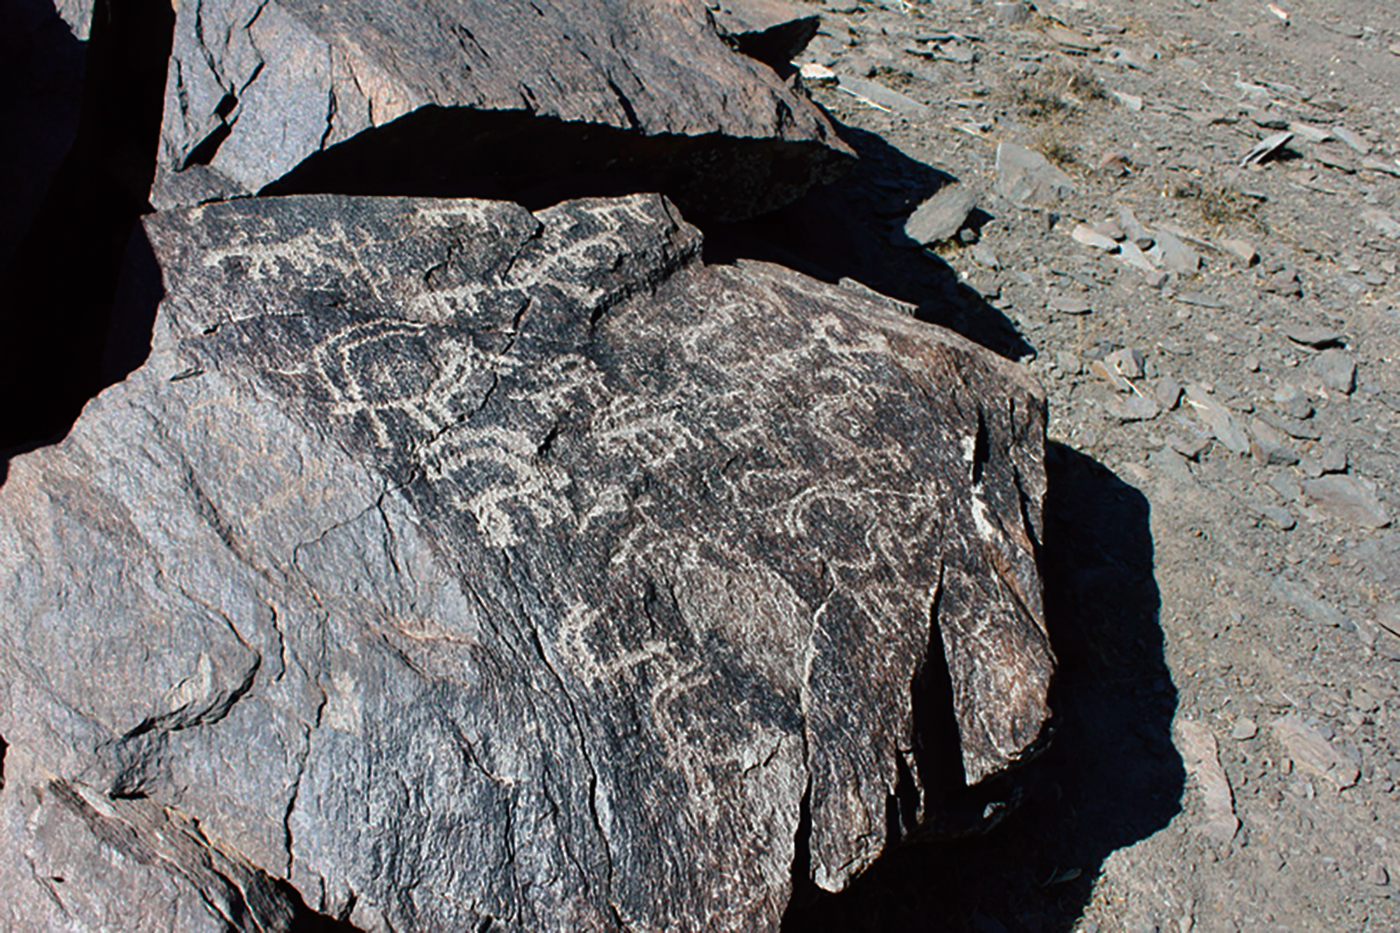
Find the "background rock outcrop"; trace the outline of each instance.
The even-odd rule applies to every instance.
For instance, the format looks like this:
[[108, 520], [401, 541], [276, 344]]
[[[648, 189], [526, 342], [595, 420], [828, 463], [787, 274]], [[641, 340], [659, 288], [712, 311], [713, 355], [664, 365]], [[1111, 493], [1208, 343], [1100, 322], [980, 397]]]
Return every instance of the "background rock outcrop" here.
[[688, 210], [727, 220], [779, 207], [849, 165], [850, 154], [819, 109], [765, 65], [729, 49], [704, 4], [638, 0], [585, 4], [534, 2], [340, 2], [210, 0], [182, 7], [177, 19], [154, 204], [159, 208], [256, 193], [316, 192], [496, 196], [543, 205], [567, 196], [660, 189]]
[[537, 213], [503, 202], [308, 197], [240, 200], [159, 214], [146, 223], [167, 287], [147, 364], [94, 401], [63, 443], [13, 460], [0, 500], [0, 735], [7, 748], [0, 814], [5, 849], [0, 916], [6, 925], [282, 929], [312, 911], [366, 928], [624, 929], [776, 929], [796, 883], [836, 890], [935, 815], [945, 797], [1016, 762], [1041, 736], [1051, 664], [1034, 561], [1043, 492], [1044, 406], [1014, 366], [954, 336], [912, 321], [906, 307], [764, 264], [703, 265], [698, 234], [659, 196], [569, 202]]

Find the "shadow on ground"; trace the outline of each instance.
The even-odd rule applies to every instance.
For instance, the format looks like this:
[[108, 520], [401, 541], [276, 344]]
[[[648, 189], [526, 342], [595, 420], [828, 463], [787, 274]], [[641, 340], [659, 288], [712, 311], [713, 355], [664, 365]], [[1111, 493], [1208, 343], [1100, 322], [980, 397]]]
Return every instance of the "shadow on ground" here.
[[[832, 283], [847, 279], [915, 306], [919, 319], [949, 328], [1003, 356], [1018, 360], [1034, 352], [1002, 313], [958, 279], [957, 273], [933, 252], [918, 248], [901, 236], [904, 246], [892, 241], [892, 234], [925, 199], [955, 178], [904, 154], [877, 135], [832, 120], [842, 139], [860, 155], [854, 169], [836, 181], [816, 189], [785, 208], [739, 223], [701, 223], [706, 239], [706, 261], [726, 262], [741, 258], [771, 261]], [[977, 226], [991, 218], [976, 211], [969, 225]]]
[[1164, 659], [1147, 499], [1096, 461], [1061, 444], [1051, 444], [1046, 454], [1049, 483], [1042, 562], [1048, 627], [1060, 663], [1052, 694], [1056, 728], [1048, 751], [1017, 774], [1025, 796], [1020, 808], [990, 833], [956, 840], [915, 843], [887, 855], [843, 894], [831, 895], [790, 916], [785, 931], [975, 931], [979, 933], [1068, 931], [1081, 915], [1095, 877], [1109, 853], [1139, 841], [1165, 826], [1178, 811], [1185, 775], [1169, 734], [1177, 699]]

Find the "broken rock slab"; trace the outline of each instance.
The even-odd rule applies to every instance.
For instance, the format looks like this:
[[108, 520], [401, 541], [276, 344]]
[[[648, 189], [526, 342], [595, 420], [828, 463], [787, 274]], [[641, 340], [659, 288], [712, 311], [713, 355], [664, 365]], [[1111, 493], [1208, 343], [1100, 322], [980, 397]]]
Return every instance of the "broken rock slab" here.
[[1053, 164], [1041, 153], [1013, 143], [1003, 142], [998, 145], [996, 160], [996, 192], [1019, 206], [1057, 202], [1074, 194], [1074, 186], [1068, 175]]
[[976, 191], [959, 184], [945, 186], [920, 205], [896, 234], [899, 243], [907, 245], [930, 245], [955, 237], [979, 202]]
[[1201, 794], [1201, 813], [1198, 825], [1199, 831], [1215, 845], [1227, 845], [1238, 832], [1240, 822], [1235, 812], [1233, 794], [1228, 778], [1219, 760], [1216, 738], [1207, 725], [1198, 721], [1183, 719], [1177, 722], [1174, 730], [1177, 748], [1181, 751], [1183, 762], [1193, 778]]
[[153, 203], [161, 208], [245, 195], [314, 192], [505, 196], [543, 205], [576, 195], [660, 189], [694, 212], [722, 220], [748, 217], [784, 204], [849, 167], [853, 157], [816, 105], [767, 66], [727, 46], [704, 4], [633, 0], [610, 4], [535, 5], [525, 0], [425, 0], [421, 3], [284, 0], [210, 0], [178, 7]]
[[[597, 929], [778, 929], [799, 865], [819, 888], [840, 890], [888, 847], [940, 818], [939, 801], [1006, 769], [1038, 746], [1052, 664], [1034, 555], [1044, 491], [1045, 404], [1022, 369], [948, 332], [914, 321], [911, 308], [762, 263], [704, 266], [699, 235], [658, 195], [569, 202], [535, 213], [505, 202], [316, 196], [239, 200], [156, 214], [145, 225], [167, 286], [146, 365], [95, 399], [63, 442], [11, 460], [0, 504], [0, 731], [22, 769], [7, 776], [3, 846], [39, 868], [7, 878], [0, 927], [98, 926], [117, 914], [138, 930], [159, 902], [184, 930], [225, 929], [230, 915], [267, 930], [306, 909], [368, 929]], [[64, 877], [57, 901], [43, 878]]]

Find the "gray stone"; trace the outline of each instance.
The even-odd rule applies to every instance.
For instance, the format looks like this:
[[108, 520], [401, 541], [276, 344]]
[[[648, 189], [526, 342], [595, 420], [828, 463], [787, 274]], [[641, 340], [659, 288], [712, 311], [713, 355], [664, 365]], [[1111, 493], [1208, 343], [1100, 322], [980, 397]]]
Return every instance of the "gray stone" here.
[[1122, 348], [1108, 354], [1104, 360], [1117, 374], [1127, 379], [1141, 379], [1144, 375], [1144, 365], [1146, 358], [1142, 352], [1134, 348]]
[[1400, 238], [1400, 222], [1398, 222], [1387, 213], [1379, 208], [1368, 207], [1361, 210], [1361, 217], [1365, 222], [1384, 235], [1391, 238]]
[[1013, 143], [1003, 142], [998, 145], [996, 161], [996, 192], [1018, 206], [1052, 203], [1071, 196], [1075, 190], [1072, 181], [1067, 174], [1049, 162], [1043, 154]]
[[1028, 4], [1017, 1], [1015, 2], [994, 2], [994, 14], [997, 22], [1007, 25], [1020, 25], [1029, 21], [1033, 12]]
[[1267, 466], [1290, 466], [1298, 463], [1300, 458], [1296, 450], [1290, 445], [1282, 432], [1272, 427], [1262, 420], [1255, 418], [1250, 421], [1250, 432], [1252, 436], [1251, 453], [1258, 462]]
[[1130, 394], [1122, 398], [1111, 399], [1107, 407], [1110, 414], [1122, 422], [1146, 421], [1155, 418], [1161, 413], [1161, 409], [1155, 399], [1150, 396], [1137, 394]]
[[1193, 274], [1199, 270], [1202, 260], [1200, 254], [1186, 244], [1179, 238], [1170, 232], [1159, 230], [1155, 232], [1155, 244], [1148, 254], [1149, 258], [1156, 259], [1167, 271], [1188, 275]]
[[1111, 237], [1099, 232], [1087, 225], [1082, 223], [1077, 225], [1070, 231], [1070, 236], [1077, 242], [1083, 245], [1106, 252], [1116, 252], [1119, 247], [1118, 241]]
[[[535, 214], [505, 202], [315, 196], [238, 200], [154, 215], [145, 225], [167, 287], [146, 364], [91, 403], [63, 442], [13, 459], [0, 496], [0, 729], [8, 748], [2, 844], [0, 927], [26, 929], [288, 929], [304, 904], [365, 929], [779, 929], [797, 863], [816, 886], [837, 891], [922, 822], [939, 818], [933, 762], [951, 754], [970, 785], [1002, 772], [1032, 749], [1044, 726], [1051, 664], [1035, 558], [1044, 489], [1045, 404], [1022, 369], [957, 336], [914, 320], [911, 308], [760, 263], [705, 266], [699, 236], [657, 195], [564, 203]], [[953, 729], [944, 746], [922, 723], [923, 709]], [[913, 802], [893, 826], [887, 805], [897, 791]], [[60, 902], [44, 879], [65, 878]]]
[[1323, 511], [1338, 519], [1363, 528], [1380, 528], [1388, 526], [1391, 521], [1390, 514], [1374, 493], [1352, 475], [1331, 474], [1304, 480], [1301, 485], [1309, 500]]
[[1259, 260], [1258, 251], [1249, 243], [1241, 239], [1233, 238], [1227, 238], [1220, 241], [1220, 246], [1233, 256], [1238, 262], [1247, 267], [1256, 264]]
[[1201, 420], [1212, 437], [1219, 441], [1229, 450], [1237, 454], [1243, 454], [1249, 452], [1251, 445], [1249, 437], [1228, 409], [1198, 384], [1189, 384], [1185, 390], [1187, 402]]
[[1174, 410], [1179, 403], [1182, 395], [1182, 386], [1174, 377], [1166, 376], [1158, 380], [1153, 388], [1154, 397], [1164, 410]]
[[1282, 577], [1275, 577], [1271, 585], [1276, 595], [1292, 608], [1302, 617], [1315, 625], [1335, 628], [1343, 625], [1344, 617], [1334, 605], [1313, 596], [1309, 588], [1302, 584]]
[[1255, 737], [1258, 733], [1258, 727], [1255, 721], [1251, 718], [1242, 716], [1236, 720], [1231, 730], [1231, 737], [1237, 741], [1246, 741]]
[[1348, 468], [1348, 456], [1345, 449], [1334, 444], [1324, 447], [1321, 458], [1321, 468], [1324, 473], [1345, 473]]
[[1356, 152], [1363, 156], [1369, 154], [1372, 148], [1370, 143], [1357, 133], [1340, 124], [1331, 128], [1332, 135]]
[[1313, 361], [1312, 368], [1328, 389], [1344, 394], [1350, 394], [1355, 390], [1356, 370], [1355, 361], [1342, 349], [1328, 349], [1320, 353]]
[[1241, 167], [1261, 164], [1279, 153], [1295, 136], [1292, 132], [1284, 131], [1269, 136], [1260, 141], [1245, 154], [1239, 163]]
[[1302, 769], [1329, 780], [1339, 791], [1355, 785], [1359, 777], [1359, 769], [1331, 744], [1327, 737], [1314, 725], [1307, 722], [1294, 712], [1274, 721], [1271, 725], [1275, 735], [1295, 763]]
[[915, 245], [928, 245], [952, 238], [956, 235], [979, 202], [976, 191], [959, 184], [945, 186], [924, 202], [919, 207], [907, 220], [902, 230], [902, 241]]
[[840, 88], [852, 95], [907, 118], [919, 119], [929, 116], [931, 111], [928, 106], [888, 87], [876, 81], [861, 77], [843, 75], [840, 79]]
[[980, 241], [970, 249], [970, 254], [975, 263], [987, 269], [996, 270], [1001, 269], [1001, 262], [995, 250], [984, 241]]
[[1345, 341], [1345, 334], [1330, 328], [1313, 325], [1290, 325], [1284, 328], [1284, 333], [1287, 338], [1295, 343], [1317, 349], [1323, 349], [1340, 345]]
[[524, 192], [543, 204], [558, 200], [585, 179], [595, 186], [605, 179], [667, 193], [688, 209], [719, 218], [742, 218], [782, 205], [848, 167], [852, 157], [817, 106], [768, 67], [726, 46], [704, 5], [643, 0], [619, 4], [533, 4], [526, 0], [428, 0], [407, 6], [390, 0], [207, 0], [178, 7], [153, 203], [160, 208], [240, 195], [304, 192], [502, 194]]
[[1059, 294], [1051, 296], [1048, 302], [1049, 309], [1056, 312], [1069, 315], [1081, 315], [1090, 313], [1091, 307], [1087, 299], [1080, 295]]

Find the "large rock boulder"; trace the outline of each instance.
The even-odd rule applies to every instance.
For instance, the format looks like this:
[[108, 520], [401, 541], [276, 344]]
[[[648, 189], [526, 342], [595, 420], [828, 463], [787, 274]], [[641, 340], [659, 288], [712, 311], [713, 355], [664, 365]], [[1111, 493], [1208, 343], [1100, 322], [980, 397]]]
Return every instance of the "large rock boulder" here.
[[207, 0], [180, 6], [169, 74], [160, 163], [152, 199], [158, 208], [250, 194], [314, 192], [507, 196], [545, 204], [569, 196], [647, 189], [666, 192], [685, 208], [721, 219], [743, 218], [783, 204], [847, 167], [852, 157], [823, 114], [795, 85], [786, 83], [768, 67], [729, 48], [701, 0], [614, 0], [574, 4], [523, 0]]
[[940, 799], [1013, 765], [1041, 735], [1051, 666], [1034, 557], [1043, 491], [1044, 404], [1018, 368], [955, 336], [912, 320], [907, 307], [765, 264], [703, 265], [698, 234], [659, 196], [569, 202], [534, 214], [512, 203], [317, 196], [239, 200], [158, 214], [145, 224], [167, 282], [148, 363], [92, 402], [64, 442], [12, 460], [0, 497], [0, 846], [0, 927], [282, 930], [312, 910], [369, 929], [776, 929], [796, 884], [839, 890], [886, 849], [937, 818]]

